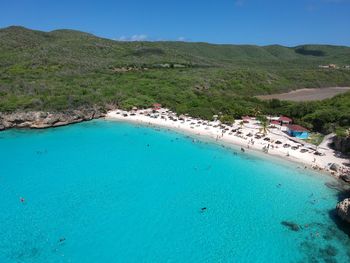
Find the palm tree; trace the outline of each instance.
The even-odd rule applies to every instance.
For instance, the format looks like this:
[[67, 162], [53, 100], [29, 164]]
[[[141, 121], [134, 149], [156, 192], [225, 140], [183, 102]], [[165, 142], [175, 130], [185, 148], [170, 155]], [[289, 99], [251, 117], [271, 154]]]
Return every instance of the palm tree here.
[[261, 111], [258, 106], [254, 108], [253, 111], [253, 115], [257, 117], [261, 115]]
[[268, 127], [268, 123], [267, 119], [264, 119], [260, 120], [261, 125], [260, 132], [262, 132], [265, 136], [269, 131]]

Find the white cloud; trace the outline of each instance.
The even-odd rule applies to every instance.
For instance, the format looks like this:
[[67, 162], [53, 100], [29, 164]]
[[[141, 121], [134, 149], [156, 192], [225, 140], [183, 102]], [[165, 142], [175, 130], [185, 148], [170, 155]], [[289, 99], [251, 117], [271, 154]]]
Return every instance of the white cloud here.
[[136, 35], [138, 34], [134, 35], [131, 37], [131, 41], [145, 41], [148, 37], [148, 36], [144, 34]]
[[180, 41], [186, 41], [186, 38], [182, 36], [180, 36], [180, 38], [179, 36], [177, 40]]
[[122, 41], [144, 41], [148, 39], [148, 36], [144, 34], [134, 34], [136, 35], [128, 36], [122, 36], [117, 39], [117, 40]]

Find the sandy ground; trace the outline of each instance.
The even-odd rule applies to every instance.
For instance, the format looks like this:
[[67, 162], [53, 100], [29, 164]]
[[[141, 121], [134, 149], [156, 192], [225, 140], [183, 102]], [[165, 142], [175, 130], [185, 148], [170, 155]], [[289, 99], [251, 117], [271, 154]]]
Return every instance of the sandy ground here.
[[[151, 126], [161, 127], [171, 129], [201, 137], [204, 139], [210, 139], [236, 149], [238, 147], [245, 152], [257, 153], [280, 158], [297, 163], [303, 168], [311, 168], [315, 170], [326, 171], [336, 176], [349, 171], [345, 164], [349, 164], [349, 160], [341, 157], [336, 152], [331, 149], [323, 147], [315, 150], [315, 146], [308, 144], [296, 142], [279, 128], [270, 128], [267, 134], [258, 139], [254, 136], [260, 133], [260, 126], [253, 120], [242, 127], [240, 124], [240, 120], [236, 120], [232, 126], [224, 125], [220, 125], [220, 122], [210, 122], [183, 116], [179, 118], [173, 113], [166, 109], [162, 109], [155, 113], [150, 110], [138, 110], [132, 113], [124, 111], [116, 110], [108, 112], [106, 119], [109, 120], [126, 121]], [[340, 166], [339, 172], [335, 172], [329, 169], [332, 162]], [[315, 155], [315, 151], [321, 152], [323, 156]], [[290, 146], [285, 147], [286, 143]]]
[[277, 94], [266, 95], [256, 96], [259, 98], [264, 100], [275, 99], [283, 100], [296, 101], [310, 101], [321, 100], [333, 97], [336, 95], [350, 91], [350, 87], [332, 87], [330, 88], [319, 88], [301, 89], [293, 91], [287, 93]]

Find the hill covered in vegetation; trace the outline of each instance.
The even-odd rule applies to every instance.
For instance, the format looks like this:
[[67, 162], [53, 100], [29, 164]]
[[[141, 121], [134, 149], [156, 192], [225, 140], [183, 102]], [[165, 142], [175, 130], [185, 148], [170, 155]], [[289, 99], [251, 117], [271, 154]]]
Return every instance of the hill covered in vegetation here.
[[[283, 92], [293, 89], [307, 87], [350, 86], [350, 70], [342, 67], [350, 64], [350, 48], [341, 46], [307, 45], [297, 47], [237, 45], [217, 45], [205, 43], [171, 42], [123, 42], [100, 38], [90, 34], [71, 30], [57, 30], [49, 32], [42, 32], [19, 27], [0, 28], [0, 112], [37, 110], [62, 111], [83, 107], [115, 105], [122, 108], [129, 108], [133, 106], [148, 107], [154, 102], [158, 102], [178, 112], [208, 118], [221, 111], [227, 120], [245, 114], [272, 113], [286, 114], [295, 118], [301, 123], [315, 130], [324, 131], [336, 126], [348, 126], [350, 122], [350, 95], [346, 94], [323, 102], [297, 103], [274, 101], [263, 102], [253, 97], [255, 95]], [[323, 69], [319, 65], [337, 64], [339, 69]], [[321, 123], [315, 120], [322, 116]]]

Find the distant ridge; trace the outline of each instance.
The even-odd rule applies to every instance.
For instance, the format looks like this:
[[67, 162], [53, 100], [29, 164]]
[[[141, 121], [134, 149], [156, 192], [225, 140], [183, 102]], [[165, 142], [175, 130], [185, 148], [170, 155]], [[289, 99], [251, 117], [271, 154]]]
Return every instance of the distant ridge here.
[[[289, 66], [300, 66], [324, 64], [330, 63], [341, 64], [350, 64], [350, 48], [342, 46], [322, 45], [305, 45], [293, 47], [286, 47], [279, 45], [260, 46], [248, 45], [212, 44], [201, 42], [178, 42], [174, 41], [148, 42], [136, 42], [116, 41], [97, 37], [91, 34], [75, 30], [65, 29], [54, 30], [50, 32], [45, 32], [33, 30], [18, 26], [12, 26], [0, 30], [0, 43], [2, 48], [8, 48], [16, 42], [16, 46], [20, 45], [24, 49], [35, 46], [45, 48], [52, 48], [55, 44], [55, 50], [64, 49], [69, 49], [74, 50], [79, 46], [91, 49], [100, 48], [96, 54], [92, 49], [88, 57], [93, 57], [99, 60], [99, 66], [107, 65], [111, 62], [104, 59], [114, 59], [114, 63], [122, 65], [131, 64], [167, 63], [185, 63], [199, 66], [203, 65], [220, 66], [256, 66], [277, 63], [287, 64]], [[76, 57], [86, 55], [87, 51], [82, 51], [81, 54], [75, 54]], [[85, 62], [83, 57], [81, 63]]]

